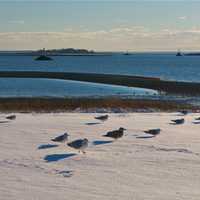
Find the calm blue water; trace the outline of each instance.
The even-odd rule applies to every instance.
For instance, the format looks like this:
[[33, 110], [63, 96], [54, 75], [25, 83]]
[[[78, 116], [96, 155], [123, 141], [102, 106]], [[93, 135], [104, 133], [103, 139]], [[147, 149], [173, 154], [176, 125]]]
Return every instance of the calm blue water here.
[[[52, 57], [54, 61], [35, 61], [33, 56], [4, 56], [0, 55], [0, 71], [11, 71], [13, 70], [18, 71], [22, 70], [25, 71], [44, 71], [67, 72], [78, 72], [101, 73], [136, 75], [159, 77], [163, 79], [170, 80], [193, 81], [200, 82], [200, 56], [188, 56], [176, 57], [174, 53], [136, 53], [128, 56], [120, 54], [114, 54], [111, 56], [60, 56]], [[88, 96], [127, 95], [136, 94], [140, 95], [147, 94], [152, 94], [152, 91], [145, 90], [145, 91], [135, 89], [123, 87], [117, 87], [96, 84], [76, 82], [59, 80], [46, 80], [42, 79], [38, 80], [30, 79], [6, 79], [0, 78], [0, 96], [76, 96]]]
[[96, 97], [101, 96], [99, 97], [106, 96], [135, 96], [135, 95], [140, 96], [153, 96], [158, 93], [153, 90], [134, 88], [119, 86], [115, 86], [103, 84], [90, 83], [75, 81], [58, 80], [52, 79], [35, 79], [27, 78], [29, 79], [21, 78], [20, 79], [14, 78], [0, 78], [0, 85], [3, 86], [0, 90], [0, 96], [3, 97], [78, 97], [91, 96]]
[[118, 74], [139, 75], [161, 77], [159, 78], [170, 80], [178, 80], [193, 81], [200, 82], [200, 56], [188, 56], [176, 57], [174, 53], [137, 53], [132, 55], [127, 56], [120, 54], [115, 54], [111, 56], [55, 56], [53, 61], [34, 61], [34, 57], [28, 56], [0, 56], [0, 70], [15, 70], [56, 71], [60, 72], [64, 71], [69, 72], [82, 72], [105, 73]]

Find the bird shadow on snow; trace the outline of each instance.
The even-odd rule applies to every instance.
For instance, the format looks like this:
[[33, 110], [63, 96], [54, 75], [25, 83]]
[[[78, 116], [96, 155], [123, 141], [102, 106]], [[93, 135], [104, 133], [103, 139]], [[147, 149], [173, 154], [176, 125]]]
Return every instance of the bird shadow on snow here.
[[0, 121], [0, 123], [9, 123], [11, 121]]
[[180, 114], [176, 114], [175, 116], [186, 116], [184, 114], [178, 113]]
[[67, 154], [50, 154], [45, 156], [44, 159], [45, 161], [50, 162], [54, 162], [64, 159], [72, 157], [78, 154], [73, 153], [69, 153]]
[[199, 120], [198, 122], [191, 122], [194, 124], [200, 124]]
[[173, 125], [178, 126], [179, 125], [183, 125], [183, 123], [181, 124], [179, 124], [171, 122], [170, 121], [169, 125]]
[[154, 138], [156, 136], [150, 135], [145, 135], [141, 136], [138, 136], [135, 138], [140, 139], [145, 139]]
[[38, 149], [46, 149], [58, 147], [60, 145], [54, 144], [42, 144], [38, 146]]
[[71, 170], [62, 170], [64, 171], [60, 171], [56, 174], [60, 174], [64, 176], [62, 177], [69, 177], [73, 176], [73, 171]]
[[106, 141], [100, 140], [96, 140], [91, 143], [96, 146], [96, 145], [100, 145], [112, 143], [114, 141]]
[[102, 123], [96, 122], [88, 122], [90, 123], [85, 123], [85, 125], [97, 125]]

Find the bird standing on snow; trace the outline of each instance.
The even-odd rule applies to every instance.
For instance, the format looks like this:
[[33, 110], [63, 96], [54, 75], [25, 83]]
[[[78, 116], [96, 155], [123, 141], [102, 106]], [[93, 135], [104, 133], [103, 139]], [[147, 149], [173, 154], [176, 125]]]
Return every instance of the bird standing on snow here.
[[80, 153], [81, 151], [83, 151], [81, 152], [86, 153], [84, 150], [88, 147], [88, 143], [89, 143], [88, 139], [84, 138], [86, 139], [78, 139], [71, 142], [67, 144], [69, 146], [75, 149], [78, 149]]
[[109, 116], [107, 115], [102, 115], [94, 118], [102, 121], [106, 121], [107, 120]]
[[51, 141], [64, 143], [65, 142], [69, 139], [68, 138], [69, 134], [68, 133], [64, 133], [63, 135], [58, 136], [51, 140]]
[[175, 122], [173, 123], [178, 125], [179, 124], [183, 124], [185, 122], [184, 118], [180, 118], [182, 119], [170, 120], [173, 122]]
[[146, 131], [144, 131], [145, 133], [150, 134], [154, 136], [158, 135], [159, 133], [160, 135], [161, 129], [157, 128], [159, 129], [150, 129]]
[[124, 130], [127, 130], [121, 127], [117, 130], [115, 130], [107, 132], [107, 134], [102, 136], [106, 137], [110, 137], [116, 139], [121, 138], [123, 136], [124, 132]]
[[189, 114], [188, 113], [188, 111], [187, 110], [183, 110], [179, 112], [182, 114], [185, 115]]
[[14, 120], [16, 119], [16, 115], [10, 115], [6, 117], [6, 119], [13, 120]]

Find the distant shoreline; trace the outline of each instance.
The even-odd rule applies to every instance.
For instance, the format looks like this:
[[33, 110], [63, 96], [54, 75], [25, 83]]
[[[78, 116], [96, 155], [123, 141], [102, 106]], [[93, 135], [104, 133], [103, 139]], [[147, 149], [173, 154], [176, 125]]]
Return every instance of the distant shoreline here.
[[105, 56], [112, 55], [112, 53], [108, 52], [96, 52], [92, 50], [82, 49], [67, 48], [57, 49], [48, 49], [42, 48], [44, 49], [36, 50], [21, 50], [11, 51], [0, 51], [0, 56], [38, 56], [42, 55], [51, 56]]
[[[91, 53], [93, 54], [87, 53], [83, 54], [73, 53], [65, 53], [67, 54], [61, 53], [54, 53], [50, 54], [47, 54], [47, 56], [111, 56], [114, 54], [110, 53]], [[0, 56], [38, 56], [42, 54], [36, 53], [1, 53], [0, 51]]]

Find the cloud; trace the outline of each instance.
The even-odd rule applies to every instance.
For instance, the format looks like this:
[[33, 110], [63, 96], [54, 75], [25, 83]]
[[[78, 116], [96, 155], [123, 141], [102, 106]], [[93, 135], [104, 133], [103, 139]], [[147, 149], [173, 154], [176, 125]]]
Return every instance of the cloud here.
[[187, 16], [182, 16], [178, 17], [178, 19], [183, 21], [187, 19]]
[[24, 24], [26, 22], [23, 20], [12, 20], [10, 21], [9, 22], [9, 23], [14, 24]]
[[63, 30], [66, 32], [72, 32], [74, 30], [72, 28], [68, 27]]
[[44, 47], [47, 48], [68, 48], [68, 47], [92, 49], [102, 51], [115, 51], [132, 50], [139, 51], [162, 50], [177, 50], [178, 48], [192, 50], [200, 50], [200, 28], [197, 27], [192, 29], [178, 30], [166, 29], [154, 31], [142, 26], [125, 26], [123, 27], [115, 27], [111, 29], [105, 30], [99, 30], [93, 31], [81, 30], [65, 29], [65, 31], [59, 32], [0, 32], [0, 45], [1, 49], [39, 49]]

